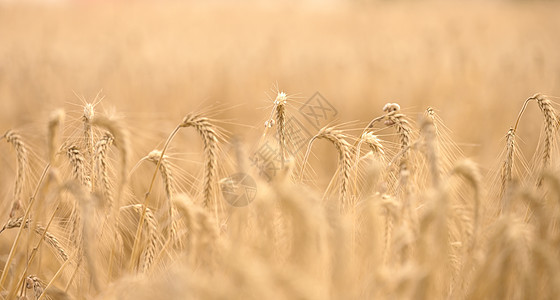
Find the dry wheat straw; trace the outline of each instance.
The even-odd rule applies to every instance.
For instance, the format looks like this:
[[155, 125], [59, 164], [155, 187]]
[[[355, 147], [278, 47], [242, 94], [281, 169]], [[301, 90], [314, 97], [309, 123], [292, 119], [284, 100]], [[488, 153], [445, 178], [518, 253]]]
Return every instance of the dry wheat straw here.
[[20, 135], [11, 130], [6, 132], [4, 136], [6, 139], [6, 141], [12, 145], [16, 152], [16, 179], [14, 187], [14, 197], [11, 209], [9, 214], [10, 218], [14, 217], [21, 209], [22, 206], [21, 199], [26, 179], [26, 171], [28, 167], [28, 153], [26, 145], [23, 141]]

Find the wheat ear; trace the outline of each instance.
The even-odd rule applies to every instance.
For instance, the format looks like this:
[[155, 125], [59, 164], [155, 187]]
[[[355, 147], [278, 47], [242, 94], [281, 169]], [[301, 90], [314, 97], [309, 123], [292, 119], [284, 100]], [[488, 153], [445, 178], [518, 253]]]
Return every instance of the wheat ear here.
[[408, 151], [410, 147], [411, 138], [412, 134], [412, 129], [410, 124], [405, 115], [400, 112], [400, 106], [396, 103], [388, 103], [383, 107], [383, 111], [385, 111], [387, 120], [385, 122], [385, 126], [395, 126], [400, 138], [401, 158], [401, 162], [399, 165], [403, 166], [403, 162], [406, 162], [408, 157]]
[[30, 275], [26, 278], [26, 282], [25, 287], [28, 289], [33, 289], [35, 295], [35, 299], [39, 299], [41, 295], [44, 291], [45, 284], [36, 276], [34, 275]]
[[103, 128], [110, 132], [114, 139], [113, 143], [119, 151], [120, 157], [120, 166], [119, 185], [117, 197], [114, 200], [113, 209], [111, 213], [115, 216], [117, 215], [120, 205], [120, 201], [124, 192], [125, 187], [128, 180], [128, 165], [130, 150], [129, 133], [127, 129], [117, 120], [101, 116], [97, 116], [91, 121], [92, 125], [98, 126]]
[[509, 185], [512, 179], [512, 171], [514, 162], [515, 140], [515, 132], [513, 128], [510, 128], [506, 136], [506, 155], [505, 159], [502, 164], [501, 173], [501, 181], [500, 198], [504, 199], [503, 198], [507, 195], [506, 191], [509, 187]]
[[162, 157], [162, 152], [158, 150], [154, 150], [145, 157], [148, 161], [153, 163], [157, 166], [158, 161], [160, 161], [160, 173], [164, 184], [165, 192], [166, 193], [169, 218], [168, 233], [169, 238], [175, 243], [176, 242], [177, 234], [176, 227], [177, 225], [175, 221], [174, 210], [173, 206], [172, 201], [174, 194], [175, 188], [174, 179], [168, 157], [164, 155]]
[[345, 139], [345, 137], [342, 131], [334, 129], [334, 127], [323, 127], [309, 142], [302, 166], [300, 176], [303, 176], [304, 168], [309, 155], [312, 144], [316, 139], [325, 139], [331, 142], [337, 150], [339, 155], [337, 172], [339, 172], [340, 184], [341, 210], [345, 210], [350, 207], [353, 207], [353, 203], [348, 202], [348, 191], [351, 168], [351, 146]]
[[[550, 165], [551, 154], [554, 142], [557, 123], [556, 113], [551, 103], [551, 101], [541, 94], [537, 94], [530, 98], [536, 99], [538, 105], [542, 113], [544, 118], [545, 136], [545, 142], [542, 157], [542, 168], [545, 169]], [[542, 176], [539, 180], [538, 185], [542, 185]]]
[[26, 172], [28, 165], [28, 153], [26, 145], [20, 135], [11, 130], [7, 132], [2, 136], [6, 138], [6, 141], [12, 145], [16, 152], [16, 179], [14, 187], [14, 197], [10, 213], [10, 218], [14, 217], [17, 212], [21, 210], [21, 199], [26, 178]]
[[151, 266], [153, 262], [156, 253], [156, 249], [159, 242], [157, 227], [158, 227], [157, 221], [151, 209], [147, 208], [143, 208], [141, 204], [137, 204], [125, 206], [120, 208], [120, 211], [132, 210], [140, 215], [144, 215], [144, 220], [147, 230], [147, 238], [148, 242], [147, 246], [142, 253], [142, 259], [141, 272], [147, 272]]
[[285, 93], [281, 91], [278, 95], [275, 101], [274, 100], [275, 111], [277, 130], [278, 141], [279, 145], [281, 162], [281, 168], [284, 169], [285, 158], [286, 138], [286, 109], [287, 97]]
[[80, 151], [77, 146], [73, 145], [68, 147], [66, 153], [72, 167], [72, 173], [74, 178], [76, 179], [84, 186], [89, 190], [91, 190], [91, 178], [87, 175], [86, 166], [86, 160]]
[[456, 164], [452, 172], [465, 178], [469, 182], [472, 187], [474, 191], [474, 207], [473, 216], [474, 214], [473, 223], [473, 234], [469, 247], [470, 250], [474, 249], [476, 242], [476, 238], [477, 238], [480, 219], [479, 214], [480, 216], [481, 189], [481, 179], [482, 177], [478, 168], [475, 163], [469, 160], [463, 160]]
[[204, 206], [208, 208], [210, 204], [214, 204], [215, 191], [217, 183], [217, 170], [218, 140], [216, 130], [208, 118], [195, 114], [188, 114], [183, 120], [179, 126], [182, 127], [194, 127], [201, 137], [202, 137], [204, 145], [205, 167], [203, 191], [204, 197]]
[[109, 133], [107, 133], [96, 143], [95, 147], [94, 160], [97, 179], [98, 184], [96, 186], [97, 189], [100, 189], [110, 212], [113, 204], [113, 196], [110, 183], [108, 171], [107, 156], [109, 147], [111, 146], [114, 140], [113, 136]]
[[430, 115], [430, 109], [429, 112], [429, 117], [425, 119], [422, 125], [422, 132], [425, 138], [426, 146], [427, 149], [426, 154], [429, 164], [432, 177], [432, 182], [434, 187], [438, 187], [440, 179], [440, 173], [437, 149], [436, 142], [436, 129], [434, 121], [433, 111], [431, 111], [432, 115]]
[[94, 137], [93, 136], [92, 121], [95, 115], [94, 105], [90, 103], [86, 103], [84, 106], [84, 112], [82, 116], [83, 125], [84, 131], [84, 139], [86, 152], [90, 158], [93, 153], [93, 141]]
[[[37, 224], [33, 231], [38, 235], [43, 236], [44, 234], [44, 239], [47, 243], [62, 260], [64, 261], [68, 260], [68, 256], [65, 250], [60, 244], [58, 240], [54, 235], [47, 231], [46, 231], [44, 227], [38, 224]], [[21, 228], [23, 221], [23, 217], [18, 217], [20, 218], [9, 220], [0, 230], [0, 234], [5, 230], [16, 228]], [[22, 227], [24, 228], [28, 228], [30, 222], [29, 218]]]
[[54, 162], [57, 150], [57, 140], [59, 129], [64, 121], [65, 115], [64, 110], [59, 109], [52, 112], [48, 124], [47, 140], [48, 156], [49, 161], [52, 165]]

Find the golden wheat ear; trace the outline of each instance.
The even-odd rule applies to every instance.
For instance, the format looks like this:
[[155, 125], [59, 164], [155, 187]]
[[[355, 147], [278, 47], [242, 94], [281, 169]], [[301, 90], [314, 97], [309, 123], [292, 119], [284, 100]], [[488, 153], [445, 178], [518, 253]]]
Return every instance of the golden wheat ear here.
[[11, 209], [9, 214], [10, 218], [14, 217], [17, 214], [21, 213], [22, 205], [21, 201], [23, 190], [26, 180], [26, 171], [28, 167], [28, 152], [27, 147], [21, 136], [17, 133], [11, 130], [10, 130], [4, 134], [3, 138], [5, 138], [8, 143], [12, 145], [12, 146], [16, 152], [16, 178], [14, 188], [14, 196]]
[[101, 192], [105, 201], [107, 207], [110, 212], [113, 205], [113, 194], [110, 180], [109, 176], [108, 153], [109, 149], [113, 143], [114, 138], [111, 134], [107, 132], [95, 145], [94, 157], [93, 158], [95, 167], [96, 185], [96, 190]]
[[52, 112], [49, 118], [47, 132], [47, 140], [48, 158], [51, 165], [54, 165], [56, 156], [58, 141], [59, 132], [64, 122], [65, 117], [65, 113], [63, 109], [59, 109]]
[[203, 190], [204, 200], [204, 206], [207, 207], [211, 205], [217, 205], [216, 200], [216, 194], [218, 175], [218, 135], [215, 127], [208, 118], [195, 114], [188, 114], [183, 120], [179, 126], [182, 127], [194, 127], [195, 129], [203, 139], [204, 147], [205, 166]]
[[[542, 166], [540, 172], [541, 172], [549, 167], [551, 161], [553, 148], [554, 146], [556, 137], [558, 120], [556, 116], [557, 114], [550, 100], [545, 96], [540, 93], [530, 97], [536, 99], [538, 105], [543, 115], [544, 121], [544, 127], [545, 135], [544, 146], [542, 152]], [[543, 176], [539, 176], [538, 183], [537, 181], [538, 187], [542, 185]]]
[[168, 236], [175, 245], [176, 243], [177, 235], [176, 222], [174, 214], [174, 208], [172, 203], [175, 192], [175, 185], [171, 165], [166, 155], [162, 156], [162, 152], [158, 150], [153, 150], [144, 158], [153, 163], [157, 166], [159, 160], [160, 172], [162, 179], [165, 191], [167, 202], [168, 215], [167, 226]]
[[353, 208], [355, 203], [349, 199], [349, 188], [350, 176], [352, 165], [352, 161], [351, 156], [352, 146], [346, 141], [345, 136], [342, 131], [338, 130], [333, 127], [323, 127], [309, 142], [304, 159], [302, 163], [302, 168], [300, 174], [300, 178], [303, 176], [304, 168], [308, 158], [311, 148], [313, 142], [318, 139], [326, 139], [334, 145], [338, 153], [338, 164], [337, 173], [339, 174], [340, 184], [340, 208], [343, 212], [348, 209]]

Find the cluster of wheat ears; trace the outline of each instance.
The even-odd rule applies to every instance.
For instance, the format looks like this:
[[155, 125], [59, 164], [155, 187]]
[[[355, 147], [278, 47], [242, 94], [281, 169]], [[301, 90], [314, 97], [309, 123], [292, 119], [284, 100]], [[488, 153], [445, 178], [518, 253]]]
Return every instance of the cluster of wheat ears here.
[[[223, 172], [225, 135], [213, 119], [191, 112], [172, 131], [161, 149], [153, 150], [136, 163], [151, 166], [143, 199], [131, 195], [131, 150], [137, 141], [121, 121], [96, 112], [93, 104], [85, 104], [78, 132], [62, 138], [61, 131], [66, 125], [64, 110], [53, 111], [48, 123], [44, 166], [31, 168], [32, 153], [39, 151], [28, 146], [23, 133], [11, 129], [1, 137], [15, 152], [13, 193], [3, 199], [7, 212], [0, 236], [10, 253], [2, 257], [0, 287], [2, 299], [188, 299], [412, 299], [551, 299], [560, 296], [560, 177], [554, 173], [558, 115], [549, 98], [538, 93], [525, 101], [515, 124], [507, 133], [503, 157], [494, 175], [483, 176], [474, 162], [464, 158], [433, 109], [429, 107], [417, 123], [406, 116], [397, 103], [390, 103], [354, 138], [339, 126], [325, 126], [311, 138], [301, 156], [288, 154], [293, 140], [286, 131], [290, 101], [283, 92], [278, 94], [263, 136], [274, 136], [279, 171], [269, 182], [238, 158], [236, 168], [253, 176], [259, 189], [253, 201], [245, 207], [233, 207], [222, 199], [223, 187], [242, 189]], [[178, 132], [191, 127], [202, 140], [204, 165], [196, 195], [182, 190], [178, 170], [166, 152]], [[338, 154], [337, 169], [326, 191], [319, 191], [305, 180], [313, 144], [321, 138], [333, 144]], [[536, 103], [545, 120], [535, 159], [528, 165], [520, 158], [515, 136], [523, 113], [530, 103]], [[392, 131], [383, 141], [379, 130]]]

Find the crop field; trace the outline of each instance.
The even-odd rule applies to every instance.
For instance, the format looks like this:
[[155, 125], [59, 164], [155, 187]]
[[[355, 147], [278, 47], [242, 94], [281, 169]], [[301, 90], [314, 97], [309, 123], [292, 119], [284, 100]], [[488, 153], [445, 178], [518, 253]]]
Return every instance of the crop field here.
[[0, 8], [0, 299], [557, 299], [560, 294], [560, 105], [560, 3], [553, 1], [259, 1], [163, 1], [2, 1]]

